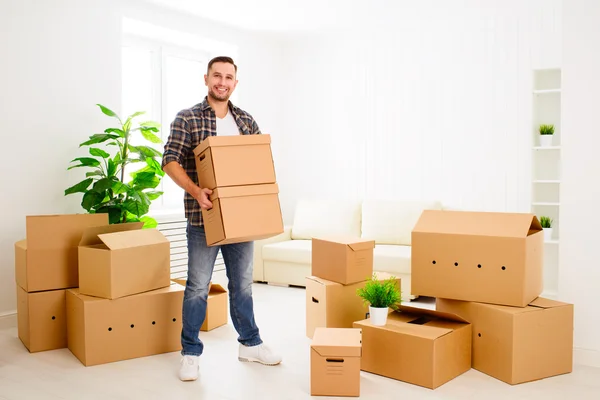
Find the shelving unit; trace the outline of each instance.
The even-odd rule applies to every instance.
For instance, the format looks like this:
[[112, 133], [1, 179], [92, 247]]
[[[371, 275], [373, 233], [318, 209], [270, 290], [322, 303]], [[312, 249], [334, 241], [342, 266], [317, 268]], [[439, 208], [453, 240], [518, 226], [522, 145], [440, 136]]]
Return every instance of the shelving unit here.
[[[559, 254], [560, 234], [560, 195], [561, 173], [561, 69], [556, 69], [533, 70], [533, 85], [532, 94], [533, 100], [532, 137], [532, 163], [531, 212], [538, 216], [538, 219], [545, 215], [553, 219], [553, 233], [550, 240], [545, 241], [544, 252], [544, 296], [555, 297], [558, 292]], [[541, 146], [539, 128], [540, 124], [552, 124], [555, 128], [551, 146]]]

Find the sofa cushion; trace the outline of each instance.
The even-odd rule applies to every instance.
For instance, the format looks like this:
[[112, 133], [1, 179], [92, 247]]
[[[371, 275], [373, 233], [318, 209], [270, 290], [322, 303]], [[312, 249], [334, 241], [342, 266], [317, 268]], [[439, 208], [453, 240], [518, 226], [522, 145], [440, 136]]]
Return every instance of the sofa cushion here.
[[291, 262], [295, 263], [310, 264], [312, 263], [312, 255], [311, 257], [312, 244], [312, 240], [289, 240], [281, 242], [264, 245], [262, 249], [262, 254], [263, 260]]
[[441, 209], [441, 203], [433, 201], [413, 201], [391, 200], [365, 200], [362, 205], [362, 228], [361, 237], [375, 240], [376, 244], [382, 244], [411, 245], [411, 234], [414, 227], [420, 217], [423, 210], [428, 209]]
[[373, 263], [375, 271], [379, 271], [393, 273], [411, 274], [411, 246], [393, 245], [376, 245], [373, 252], [374, 259]]
[[297, 201], [291, 235], [292, 239], [299, 239], [308, 240], [314, 237], [341, 236], [349, 236], [360, 237], [361, 231], [361, 203], [357, 201], [339, 200], [311, 200], [306, 199]]

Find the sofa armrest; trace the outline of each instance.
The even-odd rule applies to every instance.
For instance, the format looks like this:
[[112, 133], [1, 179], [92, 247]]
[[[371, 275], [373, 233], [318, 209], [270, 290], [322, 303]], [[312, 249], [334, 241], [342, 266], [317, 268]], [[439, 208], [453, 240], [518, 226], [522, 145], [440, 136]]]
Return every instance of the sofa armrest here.
[[253, 262], [253, 281], [264, 281], [264, 267], [262, 255], [262, 247], [268, 244], [286, 241], [291, 239], [292, 225], [288, 226], [284, 226], [284, 230], [281, 234], [268, 238], [254, 241]]

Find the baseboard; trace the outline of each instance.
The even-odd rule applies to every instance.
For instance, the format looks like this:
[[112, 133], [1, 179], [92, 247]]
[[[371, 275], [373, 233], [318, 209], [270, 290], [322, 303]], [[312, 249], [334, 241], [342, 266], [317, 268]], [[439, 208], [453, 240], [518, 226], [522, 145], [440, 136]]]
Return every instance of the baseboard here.
[[575, 346], [573, 355], [574, 357], [574, 364], [595, 367], [600, 368], [600, 350], [577, 348]]
[[16, 315], [18, 311], [14, 310], [13, 311], [9, 311], [0, 313], [0, 318], [7, 317], [11, 317]]

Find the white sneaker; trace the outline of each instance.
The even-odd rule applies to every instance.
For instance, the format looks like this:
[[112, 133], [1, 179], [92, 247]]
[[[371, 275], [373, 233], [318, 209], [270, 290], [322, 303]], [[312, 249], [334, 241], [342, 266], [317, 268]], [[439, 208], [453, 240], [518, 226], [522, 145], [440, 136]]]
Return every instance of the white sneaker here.
[[238, 360], [244, 362], [257, 362], [262, 364], [267, 365], [273, 366], [279, 364], [282, 360], [281, 356], [275, 353], [269, 348], [263, 344], [258, 345], [249, 347], [241, 344], [239, 346], [239, 355]]
[[184, 355], [181, 360], [181, 366], [179, 374], [180, 380], [185, 381], [193, 381], [197, 379], [199, 375], [199, 356], [189, 355]]

